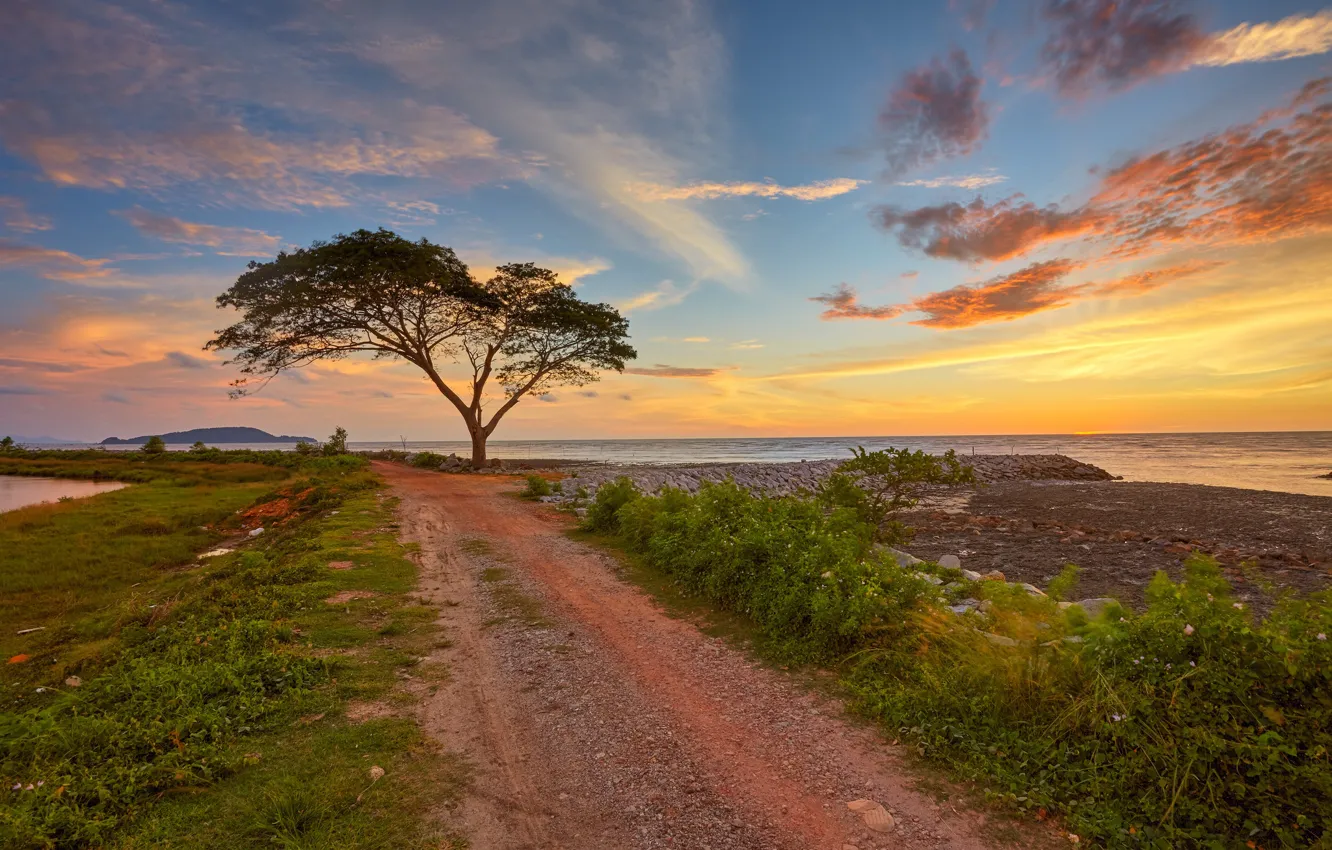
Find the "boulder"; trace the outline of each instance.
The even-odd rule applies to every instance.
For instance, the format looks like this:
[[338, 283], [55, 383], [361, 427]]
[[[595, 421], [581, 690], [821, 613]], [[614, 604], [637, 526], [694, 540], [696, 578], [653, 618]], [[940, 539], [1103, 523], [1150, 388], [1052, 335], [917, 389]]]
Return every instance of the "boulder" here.
[[961, 572], [964, 578], [969, 581], [981, 581], [984, 577], [981, 573], [967, 569], [962, 569]]
[[1046, 595], [1044, 591], [1032, 584], [1028, 583], [1020, 583], [1019, 586], [1032, 596], [1045, 597]]
[[890, 547], [885, 546], [883, 549], [891, 554], [894, 558], [897, 564], [902, 567], [912, 567], [924, 562], [920, 559], [915, 557], [903, 551]]
[[929, 584], [938, 586], [943, 584], [943, 580], [936, 576], [922, 572], [916, 572], [915, 575]]
[[941, 568], [950, 569], [961, 569], [961, 561], [958, 556], [951, 554], [947, 554], [942, 556], [938, 559], [938, 563]]
[[1093, 598], [1081, 600], [1075, 603], [1077, 606], [1081, 607], [1088, 617], [1094, 619], [1104, 612], [1109, 605], [1118, 602], [1114, 598]]

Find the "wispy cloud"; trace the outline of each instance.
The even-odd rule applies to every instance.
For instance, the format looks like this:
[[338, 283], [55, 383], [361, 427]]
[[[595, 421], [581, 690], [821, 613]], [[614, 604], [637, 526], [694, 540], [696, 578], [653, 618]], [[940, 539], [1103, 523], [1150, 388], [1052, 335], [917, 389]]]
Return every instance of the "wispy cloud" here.
[[755, 350], [762, 349], [766, 346], [754, 338], [753, 340], [746, 340], [733, 343], [727, 347], [733, 350]]
[[108, 260], [84, 258], [70, 252], [15, 242], [11, 240], [0, 239], [0, 267], [26, 267], [49, 279], [94, 284], [110, 276], [113, 271], [107, 267]]
[[943, 176], [934, 178], [900, 182], [896, 185], [912, 187], [935, 188], [959, 188], [974, 190], [1004, 182], [1008, 179], [1005, 175], [994, 173], [984, 173], [969, 175]]
[[189, 222], [136, 207], [119, 213], [124, 218], [142, 234], [172, 243], [215, 248], [219, 254], [234, 256], [265, 256], [275, 253], [281, 242], [280, 238], [255, 229], [222, 226]]
[[907, 73], [891, 93], [879, 116], [879, 126], [889, 174], [893, 177], [940, 160], [964, 155], [976, 150], [987, 135], [990, 121], [989, 108], [981, 98], [982, 79], [975, 73], [966, 52], [956, 48], [946, 58], [936, 58], [928, 64]]
[[28, 232], [48, 230], [54, 227], [49, 217], [32, 213], [27, 208], [26, 202], [21, 198], [6, 196], [0, 196], [0, 223], [10, 230], [21, 232]]
[[203, 359], [180, 351], [167, 351], [164, 356], [166, 362], [175, 367], [185, 369], [204, 369], [211, 365], [209, 361]]
[[868, 181], [845, 178], [835, 178], [802, 185], [783, 186], [775, 182], [704, 182], [678, 186], [667, 186], [650, 183], [631, 183], [631, 191], [648, 200], [682, 200], [756, 196], [766, 198], [789, 197], [807, 201], [822, 200], [850, 193]]
[[619, 310], [626, 313], [636, 311], [653, 310], [678, 305], [697, 289], [698, 283], [683, 287], [679, 287], [670, 280], [665, 280], [652, 289], [623, 300], [616, 305]]
[[1322, 54], [1332, 51], [1332, 9], [1325, 9], [1312, 14], [1293, 15], [1275, 22], [1241, 24], [1229, 30], [1211, 35], [1205, 47], [1193, 61], [1196, 66], [1219, 66], [1250, 62], [1276, 61]]
[[842, 282], [833, 292], [811, 297], [811, 301], [824, 304], [826, 308], [821, 315], [822, 320], [856, 319], [874, 319], [881, 320], [894, 318], [903, 314], [908, 308], [902, 305], [867, 306], [860, 303], [855, 289]]
[[718, 374], [724, 370], [717, 368], [677, 367], [664, 364], [657, 364], [651, 367], [633, 367], [624, 369], [625, 374], [665, 378], [699, 378], [710, 377]]

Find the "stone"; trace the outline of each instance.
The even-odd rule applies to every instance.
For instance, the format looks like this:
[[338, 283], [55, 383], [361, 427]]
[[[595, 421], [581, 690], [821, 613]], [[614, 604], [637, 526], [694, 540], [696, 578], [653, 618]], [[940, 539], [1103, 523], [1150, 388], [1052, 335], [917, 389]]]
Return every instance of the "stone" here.
[[217, 548], [200, 554], [197, 558], [201, 560], [208, 558], [217, 557], [231, 553], [233, 550], [229, 548]]
[[984, 577], [981, 573], [967, 569], [962, 569], [961, 571], [963, 578], [969, 581], [981, 581]]
[[1004, 573], [998, 570], [992, 570], [982, 575], [982, 578], [986, 580], [1002, 581], [1007, 581]]
[[70, 676], [65, 679], [66, 685], [72, 688], [80, 687], [82, 683], [81, 678], [77, 676]]
[[983, 613], [989, 613], [994, 607], [992, 600], [986, 599], [979, 602], [978, 609]]
[[1046, 595], [1044, 591], [1034, 585], [1025, 582], [1018, 585], [1021, 587], [1030, 595], [1040, 597], [1045, 597]]
[[949, 606], [949, 610], [956, 614], [964, 614], [972, 610], [979, 608], [981, 602], [974, 599], [969, 598], [961, 600], [955, 604]]
[[930, 584], [938, 586], [943, 584], [943, 580], [941, 578], [922, 572], [915, 573], [916, 577], [921, 579]]
[[1094, 619], [1104, 612], [1108, 606], [1118, 601], [1112, 598], [1103, 598], [1093, 598], [1077, 601], [1079, 602], [1073, 603], [1082, 608], [1088, 617]]
[[911, 567], [924, 562], [922, 560], [903, 551], [890, 547], [884, 546], [884, 550], [890, 553], [894, 558], [899, 566], [904, 567]]
[[940, 557], [937, 562], [940, 567], [946, 569], [961, 569], [961, 561], [958, 556], [951, 554], [947, 554]]
[[257, 537], [263, 534], [265, 530], [263, 527], [259, 527], [252, 530], [248, 532], [248, 536], [252, 538]]
[[1019, 642], [1013, 639], [1008, 637], [986, 632], [982, 632], [983, 636], [992, 644], [997, 646], [1014, 647], [1019, 646]]
[[881, 805], [862, 813], [862, 819], [867, 827], [877, 832], [888, 832], [892, 830], [895, 824], [893, 817]]

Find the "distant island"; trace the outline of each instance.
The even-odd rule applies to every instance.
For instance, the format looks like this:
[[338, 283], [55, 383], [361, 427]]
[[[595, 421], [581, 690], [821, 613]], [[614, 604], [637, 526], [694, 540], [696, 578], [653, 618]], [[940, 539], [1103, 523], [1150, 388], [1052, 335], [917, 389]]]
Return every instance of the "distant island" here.
[[[262, 430], [250, 427], [216, 427], [164, 433], [160, 435], [166, 444], [192, 444], [198, 441], [210, 444], [255, 443], [286, 443], [299, 442], [314, 443], [318, 441], [310, 437], [282, 435], [276, 436]], [[145, 435], [126, 439], [109, 437], [101, 441], [100, 445], [141, 445], [146, 443], [153, 435]]]

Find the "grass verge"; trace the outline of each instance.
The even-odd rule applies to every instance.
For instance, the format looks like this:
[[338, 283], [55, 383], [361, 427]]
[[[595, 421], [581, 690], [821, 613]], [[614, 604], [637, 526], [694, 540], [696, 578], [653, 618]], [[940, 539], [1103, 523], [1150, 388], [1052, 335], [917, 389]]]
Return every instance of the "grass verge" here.
[[[0, 847], [170, 847], [433, 848], [465, 846], [440, 817], [465, 786], [468, 767], [424, 739], [404, 708], [430, 687], [433, 675], [418, 663], [436, 642], [435, 612], [411, 598], [416, 570], [395, 538], [391, 502], [362, 460], [324, 457], [297, 467], [188, 462], [184, 471], [162, 465], [147, 476], [129, 460], [95, 459], [105, 477], [137, 476], [137, 486], [76, 502], [18, 510], [0, 521], [0, 571], [27, 601], [19, 611], [49, 628], [20, 637], [7, 629], [4, 640], [20, 659], [3, 667], [4, 708], [0, 715]], [[198, 563], [196, 553], [260, 520], [267, 530], [231, 554]], [[152, 534], [113, 532], [152, 515]], [[110, 540], [115, 554], [98, 551]]]

